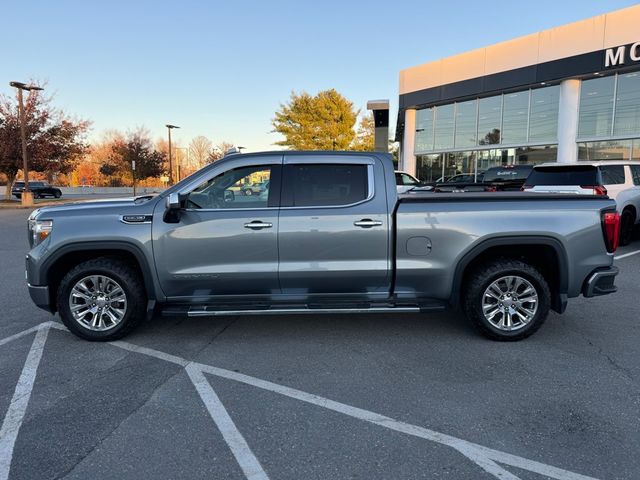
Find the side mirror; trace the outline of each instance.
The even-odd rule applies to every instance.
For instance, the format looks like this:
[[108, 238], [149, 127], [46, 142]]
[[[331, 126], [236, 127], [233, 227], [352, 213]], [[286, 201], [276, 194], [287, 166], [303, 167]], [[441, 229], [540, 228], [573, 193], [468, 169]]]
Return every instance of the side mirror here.
[[180, 195], [176, 192], [172, 192], [166, 199], [166, 209], [169, 210], [178, 210], [181, 208], [181, 204], [179, 196]]
[[181, 204], [179, 194], [174, 192], [169, 195], [166, 199], [165, 207], [166, 206], [165, 212], [163, 218], [164, 222], [169, 223], [178, 223], [180, 219]]

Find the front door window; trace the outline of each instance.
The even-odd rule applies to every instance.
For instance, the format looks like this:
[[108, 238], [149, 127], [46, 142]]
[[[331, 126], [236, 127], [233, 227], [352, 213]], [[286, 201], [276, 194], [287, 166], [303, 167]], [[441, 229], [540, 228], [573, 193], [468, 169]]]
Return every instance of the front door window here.
[[239, 208], [252, 209], [265, 208], [269, 206], [271, 166], [248, 166], [229, 170], [201, 184], [189, 194], [186, 205], [189, 209], [228, 209]]

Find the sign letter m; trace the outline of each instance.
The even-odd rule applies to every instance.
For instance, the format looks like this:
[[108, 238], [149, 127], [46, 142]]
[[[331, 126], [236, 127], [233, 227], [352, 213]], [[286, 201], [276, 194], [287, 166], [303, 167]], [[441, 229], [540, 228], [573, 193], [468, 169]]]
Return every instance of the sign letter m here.
[[624, 61], [626, 46], [620, 46], [616, 48], [610, 48], [606, 50], [605, 57], [605, 67], [620, 65], [624, 65]]

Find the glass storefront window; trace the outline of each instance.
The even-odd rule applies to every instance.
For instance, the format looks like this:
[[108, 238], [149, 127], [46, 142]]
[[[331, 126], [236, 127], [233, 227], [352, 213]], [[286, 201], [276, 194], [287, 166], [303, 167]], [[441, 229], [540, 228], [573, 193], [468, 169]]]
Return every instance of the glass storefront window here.
[[547, 145], [545, 146], [523, 147], [516, 149], [516, 155], [515, 164], [537, 164], [549, 162], [557, 162], [557, 145]]
[[593, 161], [610, 160], [629, 160], [630, 158], [632, 147], [632, 140], [623, 140], [621, 141], [584, 142], [578, 144], [579, 149], [578, 156], [579, 160]]
[[614, 135], [621, 135], [636, 134], [640, 133], [640, 72], [633, 72], [635, 73], [622, 74], [618, 76], [618, 82], [616, 90], [616, 99], [614, 129]]
[[581, 85], [579, 115], [579, 121], [578, 136], [584, 138], [602, 136], [610, 136], [613, 116], [613, 100], [616, 79], [615, 76], [592, 79], [583, 81]]
[[437, 107], [435, 114], [435, 141], [434, 150], [442, 150], [449, 149], [454, 147], [454, 104], [450, 104]]
[[546, 141], [544, 142], [557, 141], [558, 110], [559, 112], [559, 86], [548, 87], [537, 89], [531, 91], [531, 98], [528, 142]]
[[473, 175], [475, 171], [475, 164], [476, 152], [472, 151], [468, 151], [466, 152], [457, 152], [444, 154], [445, 160], [445, 169], [444, 174], [445, 178], [449, 178], [455, 175], [469, 174]]
[[434, 108], [420, 109], [416, 113], [416, 123], [415, 146], [415, 151], [417, 152], [433, 150], [433, 128], [434, 124], [433, 120]]
[[457, 175], [481, 173], [492, 167], [514, 164], [534, 164], [557, 161], [557, 145], [546, 145], [542, 146], [515, 148], [476, 150], [423, 155], [417, 156], [416, 175], [420, 180], [427, 182], [434, 182]]
[[633, 142], [631, 157], [631, 160], [640, 161], [640, 139], [634, 139]]
[[501, 113], [502, 111], [502, 96], [495, 96], [493, 97], [483, 98], [479, 100], [478, 113], [478, 145], [490, 145], [500, 143]]
[[430, 155], [419, 155], [416, 162], [416, 177], [421, 180], [427, 182], [434, 182], [442, 176], [443, 170], [443, 158], [442, 154], [434, 154]]
[[529, 103], [529, 91], [504, 94], [503, 117], [502, 144], [512, 144], [527, 143], [527, 138], [528, 112]]
[[454, 143], [456, 148], [463, 147], [472, 147], [476, 145], [476, 135], [477, 103], [476, 99], [465, 102], [457, 103], [455, 116], [456, 120], [455, 131], [455, 141]]

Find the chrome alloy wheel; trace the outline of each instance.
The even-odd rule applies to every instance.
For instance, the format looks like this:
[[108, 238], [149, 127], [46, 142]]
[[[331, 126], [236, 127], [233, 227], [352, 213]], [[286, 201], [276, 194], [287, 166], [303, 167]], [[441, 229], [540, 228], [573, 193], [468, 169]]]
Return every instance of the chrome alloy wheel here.
[[506, 276], [497, 279], [488, 286], [483, 295], [482, 306], [483, 313], [487, 321], [493, 326], [503, 331], [514, 331], [525, 327], [534, 317], [538, 309], [538, 294], [533, 285], [527, 280], [519, 276]]
[[113, 279], [103, 275], [90, 275], [79, 280], [73, 287], [69, 296], [69, 305], [73, 318], [82, 326], [93, 331], [105, 331], [116, 327], [123, 319], [127, 310], [127, 300], [125, 292], [119, 284]]

